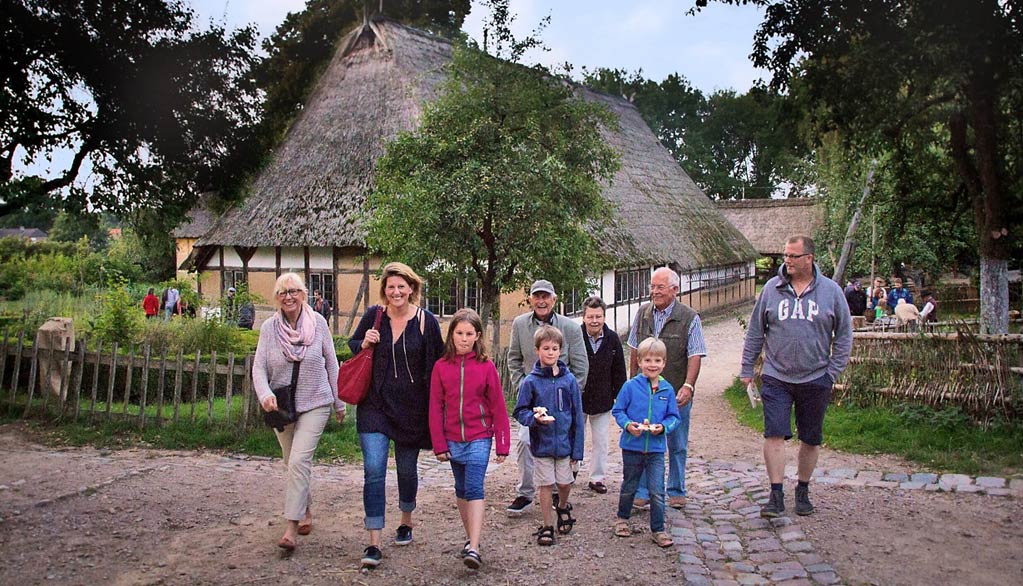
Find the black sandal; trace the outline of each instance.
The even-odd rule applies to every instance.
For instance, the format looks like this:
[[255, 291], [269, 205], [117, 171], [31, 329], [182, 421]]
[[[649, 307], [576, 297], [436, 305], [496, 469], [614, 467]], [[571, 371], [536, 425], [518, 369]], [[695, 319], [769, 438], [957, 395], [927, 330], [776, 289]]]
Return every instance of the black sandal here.
[[541, 546], [550, 546], [554, 544], [554, 527], [550, 526], [541, 526], [535, 534], [537, 537], [537, 544]]
[[562, 534], [569, 534], [572, 530], [573, 526], [577, 520], [571, 516], [572, 506], [570, 502], [563, 508], [560, 507], [556, 508], [557, 516], [558, 516], [557, 525], [558, 532]]

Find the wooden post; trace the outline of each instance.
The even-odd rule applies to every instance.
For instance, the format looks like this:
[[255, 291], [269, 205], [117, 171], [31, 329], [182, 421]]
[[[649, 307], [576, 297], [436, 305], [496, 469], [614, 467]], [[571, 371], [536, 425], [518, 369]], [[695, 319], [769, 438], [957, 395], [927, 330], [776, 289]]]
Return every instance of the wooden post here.
[[105, 413], [105, 417], [108, 422], [111, 420], [112, 406], [114, 395], [114, 390], [116, 378], [116, 373], [118, 358], [118, 342], [115, 341], [114, 343], [110, 366], [109, 380]]
[[247, 430], [251, 407], [252, 397], [251, 373], [252, 363], [252, 355], [246, 355], [244, 362], [244, 372], [242, 386], [243, 401], [242, 428]]
[[61, 365], [61, 376], [58, 391], [58, 417], [62, 417], [65, 411], [70, 384], [71, 367], [70, 358], [70, 346], [73, 340], [69, 338], [65, 340], [62, 364]]
[[24, 336], [24, 332], [23, 330], [19, 332], [14, 365], [12, 373], [9, 401], [12, 408], [15, 406], [16, 394], [18, 384], [20, 376], [20, 367], [22, 359]]
[[84, 338], [78, 346], [78, 354], [77, 359], [78, 369], [75, 376], [74, 391], [75, 396], [74, 403], [74, 413], [73, 417], [76, 422], [80, 413], [81, 394], [82, 384], [84, 376], [84, 371], [86, 360], [86, 353], [88, 342], [88, 338]]
[[197, 394], [198, 379], [200, 371], [200, 360], [201, 352], [200, 350], [196, 350], [192, 373], [191, 395], [190, 408], [190, 421], [194, 424], [195, 417]]
[[9, 348], [8, 338], [9, 334], [9, 328], [5, 326], [3, 336], [2, 347], [0, 347], [0, 389], [1, 391], [6, 372], [7, 359]]
[[179, 348], [176, 364], [175, 372], [174, 387], [173, 425], [178, 423], [181, 394], [182, 375], [183, 365], [183, 349]]
[[27, 417], [30, 411], [34, 393], [34, 389], [36, 381], [36, 377], [38, 370], [38, 350], [39, 334], [37, 332], [34, 338], [28, 385], [28, 398], [23, 416], [23, 417]]
[[165, 378], [167, 362], [167, 359], [169, 348], [164, 350], [160, 365], [159, 373], [157, 403], [155, 424], [158, 428], [162, 426], [162, 419], [164, 400]]
[[143, 371], [143, 383], [141, 391], [139, 411], [139, 429], [143, 430], [145, 426], [146, 415], [145, 411], [146, 409], [150, 373], [151, 347], [149, 343], [145, 344]]
[[131, 391], [135, 358], [135, 345], [132, 343], [129, 350], [129, 358], [126, 370], [125, 384], [124, 388], [122, 410], [122, 418], [126, 419], [131, 396]]
[[233, 391], [233, 381], [235, 357], [233, 352], [229, 353], [228, 362], [228, 371], [226, 383], [225, 416], [225, 425], [230, 425], [231, 404]]
[[97, 400], [99, 372], [101, 366], [102, 340], [98, 340], [97, 350], [95, 356], [93, 377], [91, 391], [90, 420], [91, 422], [95, 414], [95, 408]]
[[217, 362], [216, 357], [216, 350], [211, 351], [211, 357], [208, 382], [208, 399], [207, 422], [209, 425], [213, 420], [213, 411], [215, 387], [216, 369]]

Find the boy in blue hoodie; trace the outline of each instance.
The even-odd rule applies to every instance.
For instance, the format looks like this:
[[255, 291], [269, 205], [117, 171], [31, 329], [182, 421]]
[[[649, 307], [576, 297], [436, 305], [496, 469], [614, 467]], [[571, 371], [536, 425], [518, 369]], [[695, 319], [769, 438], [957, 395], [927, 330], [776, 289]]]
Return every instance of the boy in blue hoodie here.
[[532, 371], [520, 384], [514, 416], [518, 422], [529, 430], [530, 450], [534, 458], [534, 480], [539, 489], [543, 523], [536, 535], [538, 545], [554, 545], [554, 529], [552, 521], [553, 486], [557, 484], [560, 506], [556, 508], [558, 533], [570, 533], [576, 520], [571, 516], [572, 506], [569, 502], [570, 489], [573, 482], [572, 464], [583, 459], [584, 427], [581, 394], [577, 380], [559, 358], [564, 335], [556, 328], [544, 324], [535, 331], [534, 338], [538, 359]]
[[627, 381], [619, 392], [612, 410], [612, 415], [623, 431], [620, 437], [623, 459], [624, 479], [621, 488], [617, 518], [614, 525], [614, 534], [623, 538], [631, 535], [629, 520], [640, 478], [645, 471], [650, 498], [650, 525], [654, 543], [661, 547], [669, 547], [675, 543], [665, 529], [664, 455], [666, 448], [665, 434], [675, 429], [681, 422], [675, 398], [675, 389], [660, 375], [664, 368], [667, 352], [664, 342], [651, 337], [642, 341], [638, 347], [640, 374]]

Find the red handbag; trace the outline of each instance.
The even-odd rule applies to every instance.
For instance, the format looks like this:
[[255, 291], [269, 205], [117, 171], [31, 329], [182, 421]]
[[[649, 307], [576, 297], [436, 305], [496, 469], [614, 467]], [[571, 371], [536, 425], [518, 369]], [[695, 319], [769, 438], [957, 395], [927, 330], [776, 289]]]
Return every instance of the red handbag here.
[[[346, 403], [356, 405], [364, 400], [369, 390], [372, 379], [372, 362], [374, 347], [370, 346], [361, 350], [358, 354], [342, 364], [339, 369], [337, 385], [338, 393], [338, 398]], [[381, 306], [377, 306], [377, 312], [372, 329], [379, 330], [382, 316], [385, 309]]]

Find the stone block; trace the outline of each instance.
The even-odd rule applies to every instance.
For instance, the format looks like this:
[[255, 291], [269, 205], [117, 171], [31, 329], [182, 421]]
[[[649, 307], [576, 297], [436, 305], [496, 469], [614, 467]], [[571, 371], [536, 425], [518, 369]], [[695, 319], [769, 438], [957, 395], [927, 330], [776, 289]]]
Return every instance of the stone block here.
[[70, 361], [64, 362], [65, 343], [69, 348], [69, 352], [75, 352], [75, 331], [72, 318], [62, 317], [51, 317], [38, 329], [38, 369], [39, 383], [41, 391], [53, 397], [58, 397], [63, 401], [66, 397], [66, 388], [62, 389], [62, 372], [68, 372], [68, 386], [70, 386]]
[[956, 492], [961, 493], [980, 493], [984, 491], [983, 487], [971, 484], [969, 485], [956, 485], [952, 487]]
[[990, 488], [985, 490], [985, 493], [991, 496], [1009, 496], [1013, 493], [1010, 489], [1004, 488]]
[[882, 480], [896, 482], [905, 482], [909, 480], [909, 475], [902, 473], [890, 472], [883, 475]]
[[836, 572], [823, 572], [811, 574], [811, 578], [818, 584], [825, 585], [840, 584], [840, 579]]
[[1004, 488], [1007, 484], [1005, 478], [997, 477], [977, 477], [975, 482], [977, 486], [985, 488]]
[[908, 481], [900, 483], [899, 488], [907, 490], [919, 490], [924, 488], [927, 483], [920, 481]]
[[973, 480], [970, 476], [962, 474], [942, 474], [937, 483], [944, 486], [953, 486], [968, 485], [973, 483]]
[[863, 470], [856, 475], [856, 479], [863, 480], [866, 482], [875, 481], [881, 481], [883, 477], [883, 473], [881, 471]]
[[926, 485], [927, 484], [932, 484], [937, 483], [938, 479], [938, 475], [931, 473], [915, 473], [911, 475], [910, 480], [914, 482], [922, 482]]
[[827, 472], [827, 476], [838, 478], [847, 479], [852, 479], [856, 477], [858, 471], [851, 469], [833, 469]]
[[771, 582], [766, 578], [760, 575], [749, 573], [751, 574], [740, 574], [736, 576], [736, 579], [741, 586], [761, 586], [769, 584]]
[[794, 541], [783, 544], [784, 548], [788, 551], [793, 552], [808, 552], [813, 550], [813, 545], [806, 541]]

